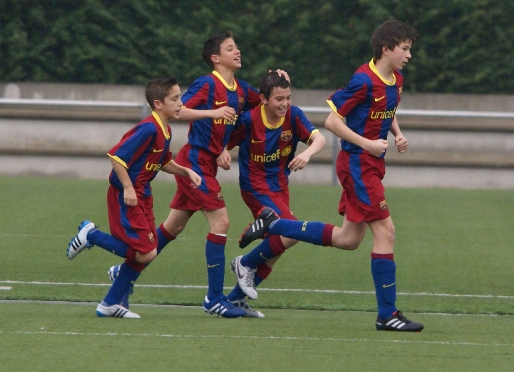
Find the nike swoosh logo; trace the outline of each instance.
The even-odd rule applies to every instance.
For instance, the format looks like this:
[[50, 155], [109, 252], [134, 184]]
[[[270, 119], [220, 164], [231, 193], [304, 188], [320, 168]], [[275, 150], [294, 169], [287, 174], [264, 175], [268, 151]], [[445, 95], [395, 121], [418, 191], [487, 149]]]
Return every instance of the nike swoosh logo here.
[[227, 101], [215, 101], [216, 106], [217, 105], [221, 105], [225, 103], [227, 103]]
[[387, 284], [383, 284], [382, 287], [384, 288], [388, 288], [393, 286], [397, 283], [395, 281], [394, 283], [386, 285]]
[[257, 140], [252, 139], [251, 142], [252, 143], [261, 143], [265, 141]]
[[216, 264], [212, 265], [207, 265], [207, 268], [213, 268], [219, 266], [219, 264]]
[[261, 252], [260, 255], [263, 259], [268, 260], [267, 256], [266, 258]]
[[151, 151], [155, 153], [161, 152], [164, 150], [162, 149], [158, 150], [160, 149], [154, 149]]
[[239, 269], [239, 265], [238, 264], [236, 272], [238, 279], [242, 279], [244, 278], [244, 274], [241, 273]]
[[384, 96], [377, 98], [375, 98], [375, 102], [381, 101], [381, 100], [385, 98], [385, 94]]

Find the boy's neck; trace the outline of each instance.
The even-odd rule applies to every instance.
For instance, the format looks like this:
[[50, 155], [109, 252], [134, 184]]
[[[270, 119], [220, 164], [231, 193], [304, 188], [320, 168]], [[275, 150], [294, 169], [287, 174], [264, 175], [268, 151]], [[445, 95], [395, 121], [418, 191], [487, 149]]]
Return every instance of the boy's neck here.
[[394, 69], [390, 67], [390, 66], [386, 58], [382, 58], [378, 60], [374, 60], [375, 66], [377, 70], [383, 78], [390, 81], [393, 80], [393, 76]]
[[223, 67], [221, 66], [215, 66], [215, 69], [214, 69], [225, 81], [229, 86], [233, 86], [234, 82], [234, 71]]

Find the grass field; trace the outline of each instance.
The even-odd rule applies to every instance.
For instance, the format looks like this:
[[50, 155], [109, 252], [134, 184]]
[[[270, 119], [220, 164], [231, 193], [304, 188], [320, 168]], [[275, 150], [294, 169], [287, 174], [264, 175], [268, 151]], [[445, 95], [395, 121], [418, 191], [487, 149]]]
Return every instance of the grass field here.
[[[121, 260], [96, 247], [71, 261], [64, 256], [67, 245], [81, 219], [89, 218], [107, 231], [105, 198], [107, 182], [91, 180], [0, 177], [0, 371], [97, 371], [105, 369], [159, 371], [210, 371], [214, 370], [269, 371], [510, 371], [514, 362], [514, 293], [512, 268], [514, 260], [513, 192], [507, 191], [424, 189], [391, 189], [386, 193], [397, 231], [395, 257], [397, 264], [398, 306], [409, 318], [425, 323], [425, 331], [415, 334], [377, 332], [374, 328], [376, 306], [369, 266], [370, 234], [357, 251], [347, 252], [300, 243], [284, 255], [269, 278], [259, 289], [259, 300], [251, 303], [267, 316], [263, 319], [222, 319], [205, 314], [200, 307], [206, 291], [204, 244], [208, 226], [202, 215], [195, 215], [183, 234], [163, 252], [141, 277], [131, 298], [133, 308], [143, 317], [139, 320], [101, 319], [94, 315], [95, 306], [108, 290], [107, 268]], [[295, 186], [291, 188], [293, 210], [299, 218], [341, 224], [336, 211], [340, 190], [331, 186]], [[228, 184], [223, 189], [231, 221], [227, 250], [226, 294], [235, 281], [227, 266], [231, 258], [248, 251], [237, 248], [237, 237], [252, 217], [240, 199], [237, 185]], [[160, 223], [165, 217], [175, 188], [173, 182], [156, 182], [154, 186], [156, 218]]]

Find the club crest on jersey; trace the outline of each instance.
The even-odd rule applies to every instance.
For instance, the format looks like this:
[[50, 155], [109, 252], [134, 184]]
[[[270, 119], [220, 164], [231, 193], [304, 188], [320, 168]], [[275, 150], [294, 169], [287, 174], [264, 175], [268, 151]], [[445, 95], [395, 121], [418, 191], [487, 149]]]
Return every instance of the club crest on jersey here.
[[383, 210], [387, 210], [388, 208], [386, 201], [387, 200], [384, 200], [380, 202], [380, 209]]
[[292, 134], [291, 130], [285, 130], [281, 132], [280, 140], [281, 139], [283, 141], [290, 141], [292, 138]]
[[219, 201], [223, 201], [223, 196], [221, 191], [217, 193], [217, 198]]
[[154, 236], [153, 232], [152, 234], [151, 232], [148, 236], [150, 241], [151, 242], [153, 243], [155, 239]]

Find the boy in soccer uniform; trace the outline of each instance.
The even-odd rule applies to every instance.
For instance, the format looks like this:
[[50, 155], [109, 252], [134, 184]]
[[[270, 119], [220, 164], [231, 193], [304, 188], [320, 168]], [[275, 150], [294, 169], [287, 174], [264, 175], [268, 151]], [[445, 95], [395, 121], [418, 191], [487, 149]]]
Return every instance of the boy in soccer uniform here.
[[[319, 152], [325, 145], [325, 138], [313, 125], [299, 108], [291, 105], [291, 84], [276, 72], [270, 72], [261, 79], [259, 92], [262, 105], [243, 113], [238, 119], [240, 126], [234, 131], [228, 144], [228, 150], [239, 145], [239, 180], [242, 198], [255, 217], [259, 216], [263, 206], [270, 206], [282, 219], [297, 220], [291, 211], [289, 205], [290, 200], [288, 186], [290, 173], [304, 168], [312, 156]], [[231, 268], [238, 280], [238, 284], [227, 297], [233, 304], [246, 310], [246, 316], [262, 318], [263, 314], [252, 309], [245, 300], [245, 294], [240, 287], [239, 282], [244, 286], [248, 281], [248, 277], [258, 285], [270, 275], [274, 264], [285, 250], [297, 243], [297, 240], [271, 235], [247, 255], [234, 258], [231, 263]], [[297, 146], [300, 141], [310, 145], [307, 149], [295, 156]], [[251, 285], [248, 297], [255, 300], [258, 294]]]
[[188, 180], [189, 188], [197, 188], [201, 183], [201, 177], [192, 170], [175, 163], [169, 150], [171, 139], [171, 131], [168, 121], [172, 119], [178, 119], [182, 104], [180, 88], [176, 80], [167, 78], [159, 78], [149, 82], [146, 88], [146, 98], [152, 109], [152, 114], [128, 131], [122, 138], [108, 153], [113, 169], [109, 178], [110, 184], [107, 197], [108, 213], [111, 235], [99, 231], [93, 222], [86, 220], [80, 224], [77, 236], [70, 241], [67, 251], [68, 258], [72, 259], [83, 250], [97, 244], [107, 250], [116, 252], [121, 250], [125, 261], [120, 267], [116, 278], [104, 299], [97, 307], [96, 314], [101, 317], [140, 318], [137, 314], [120, 305], [122, 298], [130, 289], [148, 263], [157, 256], [157, 235], [153, 210], [153, 199], [150, 183], [160, 170]]
[[385, 22], [374, 31], [371, 40], [374, 57], [370, 62], [363, 65], [356, 71], [346, 88], [336, 91], [327, 101], [332, 110], [324, 126], [341, 139], [341, 150], [336, 161], [336, 171], [343, 189], [338, 212], [344, 216], [342, 227], [316, 222], [302, 222], [279, 219], [269, 209], [262, 212], [255, 222], [244, 232], [240, 242], [242, 248], [265, 233], [281, 235], [298, 240], [350, 250], [357, 249], [369, 226], [373, 236], [373, 245], [371, 255], [371, 271], [375, 286], [378, 309], [376, 330], [420, 332], [424, 325], [408, 320], [396, 307], [396, 268], [394, 256], [395, 229], [387, 205], [382, 180], [385, 174], [384, 156], [388, 146], [387, 137], [389, 130], [394, 135], [395, 144], [400, 154], [407, 150], [408, 142], [401, 132], [395, 113], [400, 100], [403, 86], [403, 76], [400, 72], [411, 58], [410, 48], [417, 35], [416, 31], [407, 24], [392, 20]]

